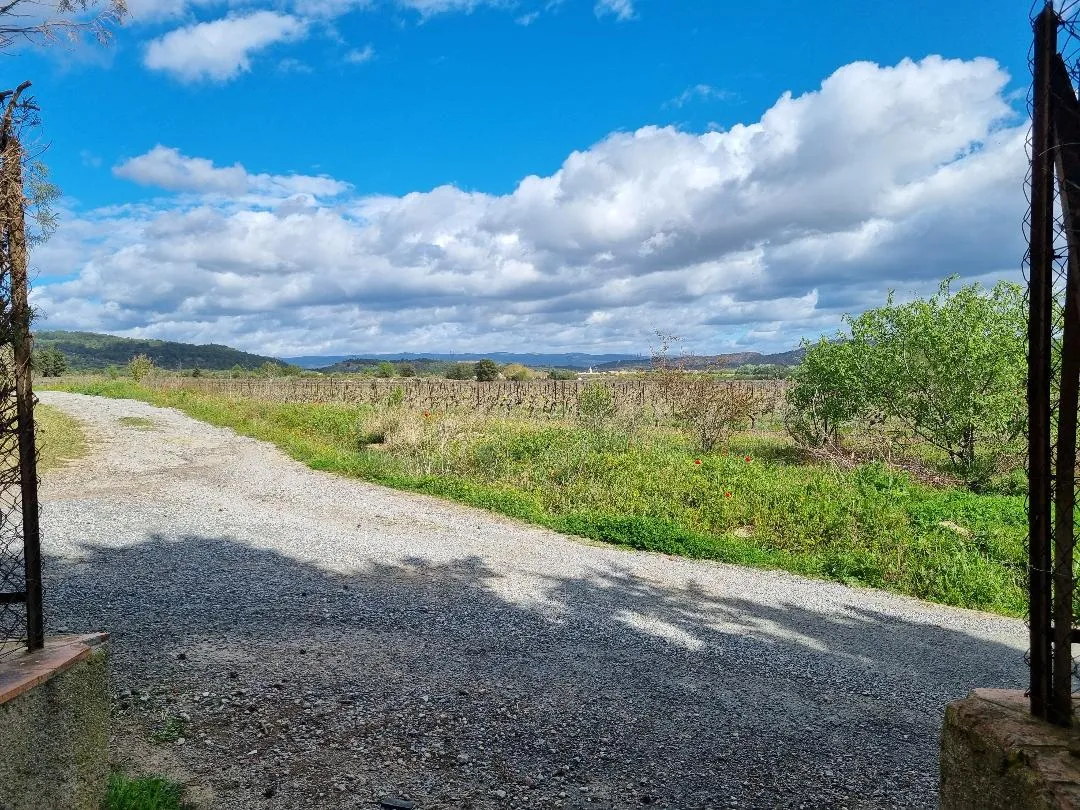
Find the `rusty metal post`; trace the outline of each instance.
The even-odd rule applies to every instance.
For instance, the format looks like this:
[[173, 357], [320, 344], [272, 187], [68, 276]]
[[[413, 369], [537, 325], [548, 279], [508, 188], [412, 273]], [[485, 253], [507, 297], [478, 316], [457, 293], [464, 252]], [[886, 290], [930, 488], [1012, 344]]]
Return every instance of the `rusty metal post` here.
[[1075, 535], [1074, 528], [1078, 409], [1080, 405], [1080, 108], [1066, 64], [1060, 55], [1055, 54], [1052, 67], [1051, 87], [1052, 137], [1068, 256], [1066, 276], [1061, 345], [1056, 468], [1054, 486], [1054, 584], [1053, 695], [1048, 719], [1065, 727], [1073, 723], [1072, 680], [1073, 607], [1075, 580], [1073, 565]]
[[1031, 171], [1031, 198], [1028, 351], [1029, 481], [1029, 555], [1030, 697], [1032, 714], [1048, 719], [1050, 697], [1052, 693], [1051, 556], [1051, 351], [1053, 232], [1053, 164], [1051, 152], [1051, 67], [1057, 48], [1057, 16], [1049, 2], [1035, 21], [1034, 75]]

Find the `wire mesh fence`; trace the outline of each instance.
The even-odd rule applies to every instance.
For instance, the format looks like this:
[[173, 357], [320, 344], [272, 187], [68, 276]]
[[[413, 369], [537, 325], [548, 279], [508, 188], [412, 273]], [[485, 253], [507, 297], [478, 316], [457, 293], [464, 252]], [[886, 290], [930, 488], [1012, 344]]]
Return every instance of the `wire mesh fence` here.
[[26, 212], [33, 199], [24, 184], [25, 152], [20, 138], [22, 129], [35, 125], [37, 106], [22, 93], [30, 86], [25, 83], [15, 90], [0, 92], [3, 109], [0, 124], [0, 657], [43, 646], [42, 588], [38, 523], [37, 478], [30, 363], [30, 310], [27, 298], [27, 241]]
[[1030, 54], [1032, 82], [1027, 104], [1032, 123], [1029, 137], [1028, 214], [1025, 224], [1030, 245], [1025, 261], [1029, 300], [1029, 445], [1028, 454], [1030, 690], [1032, 713], [1064, 726], [1073, 723], [1072, 695], [1077, 684], [1077, 667], [1072, 651], [1077, 615], [1074, 549], [1076, 540], [1075, 509], [1077, 479], [1077, 422], [1080, 397], [1080, 104], [1075, 91], [1080, 75], [1080, 0], [1037, 4], [1031, 9], [1033, 44]]

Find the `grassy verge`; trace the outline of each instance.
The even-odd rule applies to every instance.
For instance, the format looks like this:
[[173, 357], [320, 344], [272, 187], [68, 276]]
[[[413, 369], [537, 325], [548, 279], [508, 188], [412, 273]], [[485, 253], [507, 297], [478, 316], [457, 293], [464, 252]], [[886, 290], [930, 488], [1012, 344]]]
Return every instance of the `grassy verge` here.
[[65, 462], [85, 456], [88, 450], [86, 436], [81, 424], [76, 419], [53, 407], [38, 404], [35, 409], [35, 421], [37, 430], [38, 464], [39, 474], [61, 467]]
[[177, 408], [198, 419], [274, 443], [312, 468], [333, 471], [394, 487], [449, 498], [571, 534], [636, 548], [759, 567], [778, 568], [810, 576], [881, 588], [948, 604], [1022, 616], [1026, 516], [1023, 498], [928, 487], [875, 463], [849, 470], [803, 463], [786, 443], [774, 436], [736, 436], [723, 451], [697, 455], [681, 435], [658, 429], [591, 430], [565, 422], [480, 418], [464, 414], [435, 414], [347, 405], [296, 405], [212, 396], [188, 391], [153, 391], [123, 380], [68, 386], [69, 391], [136, 399]]
[[185, 806], [182, 801], [183, 786], [164, 778], [155, 776], [130, 777], [116, 770], [110, 777], [107, 794], [102, 810], [181, 810]]

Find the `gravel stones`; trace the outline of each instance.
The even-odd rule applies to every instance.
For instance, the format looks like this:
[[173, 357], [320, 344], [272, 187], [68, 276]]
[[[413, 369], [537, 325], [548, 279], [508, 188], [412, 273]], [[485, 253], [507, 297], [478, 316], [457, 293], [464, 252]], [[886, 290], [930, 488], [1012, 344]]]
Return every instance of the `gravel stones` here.
[[[476, 808], [930, 808], [936, 805], [938, 735], [944, 704], [978, 686], [1020, 687], [1025, 677], [1023, 623], [785, 575], [632, 552], [577, 541], [469, 508], [312, 471], [259, 442], [141, 403], [44, 392], [40, 398], [86, 421], [95, 448], [86, 460], [45, 477], [43, 515], [47, 620], [51, 629], [110, 630], [117, 725], [186, 741], [168, 749], [219, 808], [372, 808], [385, 798], [405, 798], [421, 810]], [[154, 427], [139, 431], [119, 423], [120, 416], [149, 417]]]

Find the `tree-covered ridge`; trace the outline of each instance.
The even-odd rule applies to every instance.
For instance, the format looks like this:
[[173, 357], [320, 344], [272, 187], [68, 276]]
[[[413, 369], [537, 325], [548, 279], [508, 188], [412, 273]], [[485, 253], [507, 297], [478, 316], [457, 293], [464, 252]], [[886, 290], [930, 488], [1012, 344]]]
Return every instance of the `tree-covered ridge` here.
[[227, 370], [238, 366], [246, 370], [253, 370], [268, 362], [279, 363], [276, 359], [248, 353], [226, 346], [214, 344], [199, 345], [151, 339], [134, 339], [90, 332], [40, 331], [35, 334], [35, 347], [39, 350], [53, 348], [63, 352], [70, 371], [86, 371], [103, 370], [111, 366], [123, 367], [139, 354], [149, 357], [157, 367], [170, 371], [199, 368], [203, 370]]

